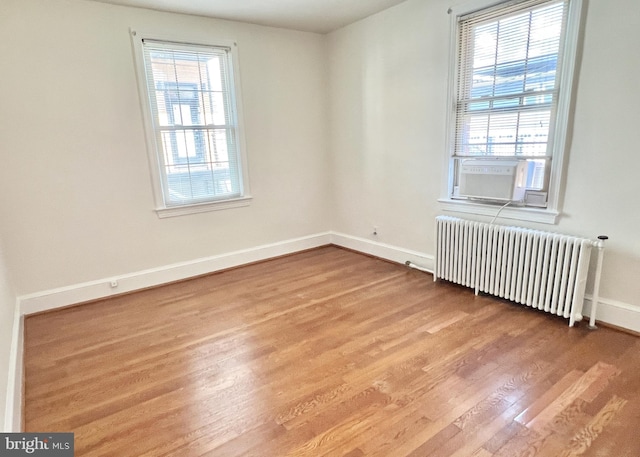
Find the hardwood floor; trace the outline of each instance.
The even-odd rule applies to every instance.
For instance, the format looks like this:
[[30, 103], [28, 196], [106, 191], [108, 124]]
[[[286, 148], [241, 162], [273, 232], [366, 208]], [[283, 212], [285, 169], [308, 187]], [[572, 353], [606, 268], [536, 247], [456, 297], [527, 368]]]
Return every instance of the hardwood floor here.
[[565, 320], [491, 298], [474, 296], [471, 290], [441, 282], [433, 283], [431, 275], [334, 247], [325, 247], [172, 285], [26, 318], [25, 327], [25, 431], [75, 432], [76, 456], [394, 456], [504, 456], [640, 456], [640, 338], [610, 329], [587, 330], [585, 322], [570, 330]]

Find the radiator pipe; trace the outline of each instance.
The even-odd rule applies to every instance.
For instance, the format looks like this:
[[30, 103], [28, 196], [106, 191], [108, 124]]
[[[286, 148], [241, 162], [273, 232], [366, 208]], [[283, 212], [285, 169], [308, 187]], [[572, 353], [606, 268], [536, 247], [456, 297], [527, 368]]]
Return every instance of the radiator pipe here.
[[426, 268], [416, 264], [410, 261], [406, 261], [405, 264], [407, 266], [411, 268], [416, 269], [420, 271], [432, 274], [434, 273], [430, 270]]
[[596, 314], [599, 301], [599, 291], [601, 278], [603, 258], [604, 252], [604, 246], [605, 242], [608, 238], [608, 236], [602, 235], [598, 237], [598, 241], [593, 245], [597, 248], [598, 252], [597, 264], [596, 268], [594, 288], [592, 298], [592, 304], [591, 308], [590, 317], [589, 329], [597, 329], [595, 322]]

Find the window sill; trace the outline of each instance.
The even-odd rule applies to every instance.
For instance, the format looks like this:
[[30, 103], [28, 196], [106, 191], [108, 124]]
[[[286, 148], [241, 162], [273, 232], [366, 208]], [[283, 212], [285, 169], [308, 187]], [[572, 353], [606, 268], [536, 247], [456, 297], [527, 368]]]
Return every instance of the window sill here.
[[199, 213], [248, 206], [253, 198], [249, 196], [226, 200], [196, 204], [195, 204], [161, 208], [155, 210], [159, 218], [166, 218]]
[[[510, 207], [508, 206], [501, 210], [498, 219], [507, 219], [548, 224], [556, 224], [560, 212], [549, 209], [525, 207]], [[500, 205], [496, 205], [458, 200], [447, 199], [443, 198], [438, 200], [443, 211], [462, 213], [494, 217], [500, 209]]]

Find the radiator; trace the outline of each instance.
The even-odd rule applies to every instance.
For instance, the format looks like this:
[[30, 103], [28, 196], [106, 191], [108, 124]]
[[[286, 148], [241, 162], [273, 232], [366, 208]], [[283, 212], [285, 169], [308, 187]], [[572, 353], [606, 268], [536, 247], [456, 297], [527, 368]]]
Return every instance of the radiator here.
[[434, 280], [441, 279], [473, 288], [476, 293], [486, 293], [569, 319], [570, 327], [583, 318], [582, 311], [592, 246], [597, 243], [588, 239], [548, 232], [516, 227], [489, 224], [439, 215], [436, 219], [437, 242]]

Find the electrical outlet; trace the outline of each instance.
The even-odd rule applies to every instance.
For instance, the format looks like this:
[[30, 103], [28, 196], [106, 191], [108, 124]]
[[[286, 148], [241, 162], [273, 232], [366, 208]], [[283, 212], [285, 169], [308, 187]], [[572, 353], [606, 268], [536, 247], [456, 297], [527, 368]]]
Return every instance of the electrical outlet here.
[[110, 283], [110, 287], [113, 288], [117, 288], [118, 286], [118, 281], [116, 280], [112, 280]]
[[379, 235], [378, 234], [378, 227], [376, 226], [373, 227], [373, 233], [371, 233], [375, 236]]

